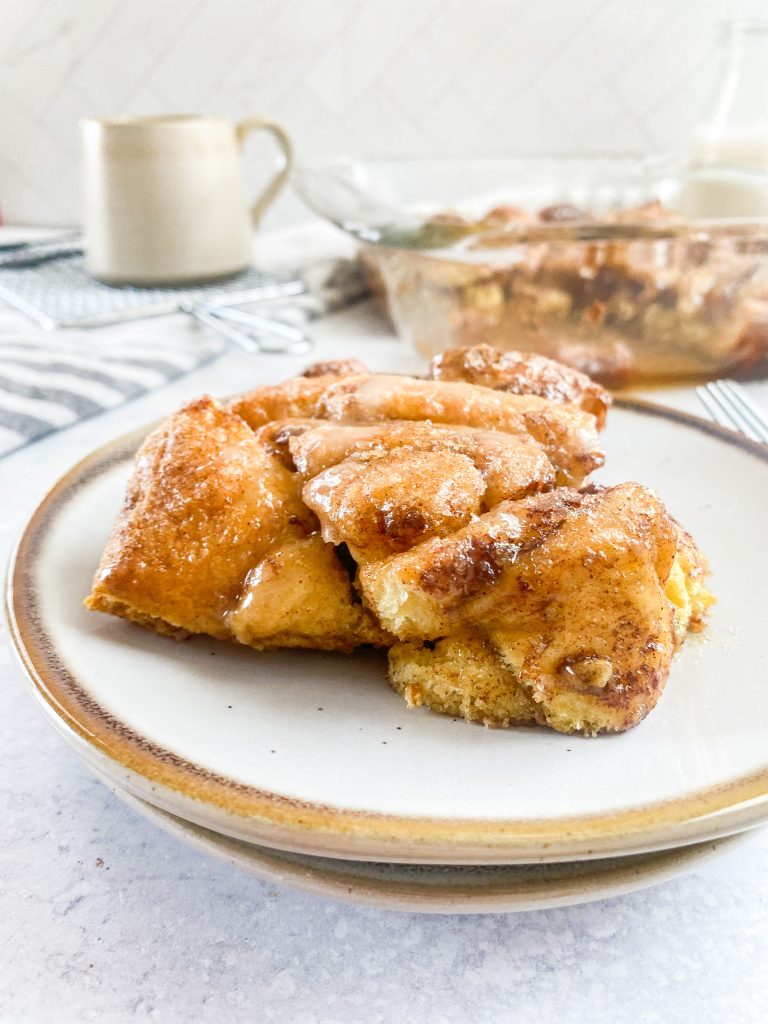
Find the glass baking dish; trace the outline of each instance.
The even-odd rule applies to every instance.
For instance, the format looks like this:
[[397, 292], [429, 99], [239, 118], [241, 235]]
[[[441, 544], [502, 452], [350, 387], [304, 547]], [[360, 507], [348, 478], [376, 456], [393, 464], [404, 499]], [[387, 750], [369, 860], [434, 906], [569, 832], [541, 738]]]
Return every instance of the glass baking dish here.
[[338, 161], [296, 170], [293, 184], [308, 206], [359, 240], [361, 258], [398, 332], [428, 358], [448, 347], [484, 343], [500, 348], [535, 351], [562, 360], [616, 387], [647, 381], [716, 376], [765, 364], [768, 351], [768, 219], [688, 221], [678, 213], [683, 178], [676, 163], [660, 158], [567, 157], [500, 160], [392, 161]]

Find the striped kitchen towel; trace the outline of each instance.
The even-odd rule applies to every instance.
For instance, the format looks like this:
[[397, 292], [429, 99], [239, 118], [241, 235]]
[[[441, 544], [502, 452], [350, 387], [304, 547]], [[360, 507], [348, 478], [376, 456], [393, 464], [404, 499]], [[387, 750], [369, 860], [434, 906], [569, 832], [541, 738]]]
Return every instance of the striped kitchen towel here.
[[118, 333], [103, 331], [98, 336], [85, 332], [59, 332], [55, 334], [11, 332], [0, 334], [0, 456], [49, 434], [147, 393], [200, 366], [221, 352], [224, 342], [217, 337], [191, 331], [187, 337], [170, 338], [154, 335], [144, 341]]
[[[86, 330], [29, 331], [18, 312], [0, 312], [0, 457], [45, 436], [154, 390], [199, 367], [222, 352], [227, 343], [221, 336], [198, 328], [190, 318], [189, 330], [163, 331], [163, 317]], [[301, 295], [261, 302], [252, 309], [265, 317], [299, 325], [340, 309], [363, 297], [367, 287], [355, 261], [332, 259], [314, 263], [299, 274], [308, 290]], [[0, 274], [0, 282], [8, 282], [8, 273]]]

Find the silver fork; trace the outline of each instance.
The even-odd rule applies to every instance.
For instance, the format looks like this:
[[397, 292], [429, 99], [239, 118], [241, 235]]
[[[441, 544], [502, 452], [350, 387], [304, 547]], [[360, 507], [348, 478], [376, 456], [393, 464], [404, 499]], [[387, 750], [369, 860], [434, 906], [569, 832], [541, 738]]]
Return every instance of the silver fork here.
[[712, 419], [720, 425], [735, 430], [755, 441], [768, 444], [768, 415], [755, 404], [743, 387], [734, 381], [721, 379], [697, 388], [696, 393], [700, 401]]

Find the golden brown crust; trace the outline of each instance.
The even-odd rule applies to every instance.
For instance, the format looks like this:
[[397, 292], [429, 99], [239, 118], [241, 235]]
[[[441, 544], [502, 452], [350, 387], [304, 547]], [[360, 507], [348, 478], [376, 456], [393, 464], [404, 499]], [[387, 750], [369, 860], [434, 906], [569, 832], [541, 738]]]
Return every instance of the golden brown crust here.
[[542, 355], [512, 351], [500, 352], [488, 345], [479, 345], [471, 347], [451, 349], [434, 357], [430, 364], [429, 375], [433, 380], [462, 381], [516, 394], [535, 395], [552, 401], [573, 404], [596, 417], [598, 428], [602, 428], [612, 400], [608, 392], [586, 375]]
[[327, 377], [340, 377], [369, 372], [368, 368], [358, 359], [344, 359], [319, 361], [308, 365], [300, 375], [304, 378]]
[[277, 430], [285, 429], [293, 465], [306, 481], [350, 457], [374, 457], [397, 451], [454, 453], [467, 456], [486, 482], [481, 510], [487, 511], [502, 500], [524, 497], [528, 494], [550, 489], [555, 485], [555, 470], [541, 446], [531, 438], [523, 438], [496, 431], [421, 422], [393, 421], [381, 424], [340, 424], [317, 421], [288, 421]]
[[235, 399], [229, 404], [229, 408], [254, 430], [274, 420], [282, 420], [290, 418], [311, 418], [317, 415], [318, 404], [328, 386], [339, 378], [334, 375], [293, 378], [280, 384], [260, 387]]
[[361, 644], [384, 645], [391, 641], [368, 609], [361, 604], [354, 591], [350, 577], [342, 565], [333, 546], [324, 542], [318, 533], [303, 537], [291, 537], [270, 549], [269, 553], [249, 571], [237, 604], [226, 616], [226, 624], [235, 640], [253, 647], [306, 647], [349, 652]]
[[293, 378], [276, 385], [261, 386], [237, 398], [230, 403], [230, 408], [254, 429], [274, 421], [292, 418], [308, 418], [317, 416], [320, 399], [329, 385], [343, 377], [368, 372], [364, 364], [356, 359], [320, 361], [309, 365], [299, 377]]
[[360, 373], [346, 376], [326, 375], [292, 379], [279, 385], [261, 387], [233, 401], [229, 407], [255, 430], [276, 420], [297, 419], [319, 419], [358, 424], [380, 423], [394, 420], [419, 421], [497, 431], [539, 443], [558, 472], [557, 483], [578, 485], [604, 461], [597, 435], [597, 417], [575, 405], [552, 400], [533, 394], [515, 394], [461, 381], [425, 380], [395, 375]]
[[321, 425], [322, 421], [311, 419], [277, 419], [255, 429], [255, 435], [258, 441], [272, 454], [278, 457], [287, 469], [294, 471], [295, 467], [290, 448], [292, 439], [315, 427]]
[[[560, 731], [621, 731], [639, 722], [659, 699], [677, 643], [675, 609], [665, 592], [679, 545], [679, 529], [654, 495], [638, 484], [626, 484], [586, 494], [564, 488], [517, 502], [506, 502], [449, 537], [433, 540], [360, 571], [362, 595], [389, 631], [416, 646], [420, 665], [431, 664], [436, 685], [443, 686], [443, 673], [437, 663], [444, 653], [429, 654], [436, 640], [468, 633], [485, 639], [502, 666], [512, 674], [510, 685], [521, 686], [537, 707], [535, 718]], [[430, 689], [422, 679], [423, 702], [430, 703]]]
[[257, 443], [246, 423], [208, 398], [202, 398], [179, 411], [148, 437], [137, 456], [135, 472], [128, 488], [125, 504], [103, 556], [89, 604], [99, 609], [103, 596], [131, 605], [137, 613], [161, 618], [177, 628], [226, 636], [221, 617], [237, 595], [256, 554], [265, 553], [279, 535], [305, 528], [311, 519], [292, 476]]
[[[87, 603], [90, 608], [117, 614], [163, 634], [205, 633], [221, 639], [236, 639], [262, 647], [286, 643], [281, 634], [292, 634], [292, 644], [348, 650], [358, 643], [383, 643], [383, 634], [368, 612], [362, 609], [332, 548], [318, 553], [316, 541], [304, 538], [317, 531], [316, 521], [301, 499], [301, 481], [288, 471], [238, 416], [205, 397], [183, 408], [148, 437], [138, 454], [123, 508], [104, 554]], [[284, 601], [279, 615], [257, 626], [243, 609], [243, 590], [254, 607], [268, 608], [267, 594]], [[309, 578], [318, 589], [311, 603], [306, 590]], [[263, 586], [255, 587], [254, 579], [260, 569]]]
[[178, 641], [186, 640], [192, 635], [189, 630], [173, 626], [161, 618], [139, 612], [132, 604], [116, 600], [104, 588], [98, 591], [94, 590], [85, 601], [85, 605], [92, 610], [111, 614], [131, 622], [159, 635], [169, 637]]
[[361, 455], [347, 459], [316, 476], [305, 485], [303, 495], [306, 505], [318, 516], [325, 541], [336, 544], [345, 543], [360, 565], [409, 549], [429, 537], [448, 535], [465, 525], [480, 512], [485, 486], [482, 476], [465, 455], [443, 451], [420, 452], [397, 450], [392, 453]]
[[558, 472], [558, 482], [577, 485], [604, 462], [604, 457], [598, 441], [595, 417], [575, 407], [546, 400], [537, 396], [509, 394], [462, 382], [446, 382], [380, 374], [354, 376], [338, 380], [327, 388], [319, 401], [319, 417], [349, 423], [372, 423], [394, 420], [427, 420], [433, 423], [496, 430], [526, 439], [532, 438], [541, 445]]

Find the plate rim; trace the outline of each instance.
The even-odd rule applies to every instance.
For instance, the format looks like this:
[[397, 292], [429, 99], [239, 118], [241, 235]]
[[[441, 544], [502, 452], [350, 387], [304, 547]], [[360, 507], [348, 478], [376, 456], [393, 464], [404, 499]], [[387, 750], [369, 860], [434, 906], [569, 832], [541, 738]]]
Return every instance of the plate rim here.
[[[597, 865], [594, 871], [568, 876], [567, 867], [584, 861], [559, 862], [563, 872], [552, 879], [522, 879], [516, 887], [511, 880], [491, 880], [461, 888], [459, 882], [424, 885], [417, 879], [408, 881], [356, 874], [354, 866], [331, 873], [310, 854], [302, 854], [303, 862], [287, 860], [282, 851], [243, 842], [190, 821], [160, 807], [101, 776], [101, 780], [121, 802], [169, 836], [190, 847], [261, 880], [300, 892], [353, 905], [409, 913], [477, 915], [491, 913], [518, 913], [586, 904], [637, 892], [680, 877], [748, 842], [755, 832], [744, 832], [695, 844], [627, 857], [616, 857], [588, 862]], [[437, 864], [421, 865], [424, 869], [459, 866]], [[531, 865], [499, 865], [513, 869]], [[555, 867], [552, 862], [541, 867]]]
[[[634, 853], [693, 843], [737, 832], [768, 819], [768, 764], [754, 772], [679, 797], [609, 813], [529, 819], [465, 819], [387, 814], [310, 802], [228, 779], [148, 740], [100, 706], [59, 657], [41, 618], [33, 582], [41, 547], [58, 512], [90, 482], [129, 459], [153, 425], [149, 423], [98, 448], [76, 463], [47, 491], [28, 521], [10, 558], [5, 589], [5, 614], [11, 646], [33, 691], [76, 749], [83, 740], [101, 762], [102, 756], [129, 779], [152, 792], [165, 791], [166, 802], [196, 807], [198, 825], [216, 821], [216, 829], [276, 848], [361, 860], [390, 859], [460, 863], [518, 863]], [[672, 421], [714, 437], [768, 464], [768, 448], [700, 417], [642, 399], [619, 398], [616, 407]]]

